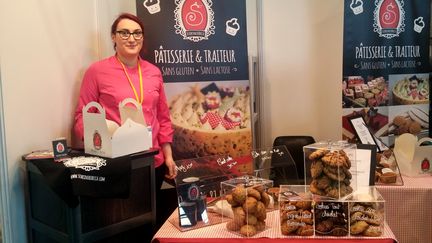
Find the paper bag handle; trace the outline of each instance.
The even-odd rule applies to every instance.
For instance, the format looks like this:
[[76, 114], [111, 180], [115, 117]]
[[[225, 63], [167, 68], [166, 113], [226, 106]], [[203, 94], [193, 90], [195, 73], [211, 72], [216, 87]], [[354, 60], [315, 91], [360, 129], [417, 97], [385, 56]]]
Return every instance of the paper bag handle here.
[[93, 102], [89, 102], [84, 108], [83, 106], [82, 112], [84, 113], [88, 113], [88, 110], [93, 107], [95, 107], [99, 112], [101, 114], [105, 117], [105, 111], [99, 103], [92, 101]]
[[125, 99], [119, 103], [119, 109], [120, 109], [125, 106], [125, 105], [129, 103], [133, 104], [136, 108], [138, 110], [142, 110], [142, 106], [134, 99], [130, 98], [127, 98]]
[[422, 143], [427, 142], [432, 142], [432, 138], [426, 137], [419, 139], [417, 145], [417, 146], [421, 146]]

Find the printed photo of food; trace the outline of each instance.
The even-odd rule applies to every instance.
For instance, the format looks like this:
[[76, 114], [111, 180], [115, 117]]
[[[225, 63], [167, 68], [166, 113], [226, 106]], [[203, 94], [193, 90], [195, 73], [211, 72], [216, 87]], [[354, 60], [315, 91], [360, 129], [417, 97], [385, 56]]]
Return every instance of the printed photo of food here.
[[429, 127], [429, 109], [428, 105], [411, 105], [407, 106], [394, 106], [390, 107], [389, 114], [389, 134], [400, 135], [406, 133], [410, 133], [418, 136], [423, 133], [427, 135]]
[[174, 137], [172, 146], [174, 159], [181, 159], [225, 154], [234, 157], [250, 154], [252, 147], [250, 95], [249, 81], [244, 81], [197, 82], [177, 83], [168, 83], [165, 87], [174, 131]]
[[370, 76], [365, 77], [361, 76], [348, 76], [343, 79], [342, 86], [343, 108], [359, 108], [366, 107], [387, 106], [389, 101], [388, 83], [383, 76], [376, 77]]
[[429, 73], [424, 73], [422, 74], [410, 74], [394, 75], [390, 75], [389, 78], [391, 88], [390, 105], [404, 105], [425, 104], [429, 104]]
[[[351, 118], [362, 116], [367, 126], [371, 132], [375, 137], [380, 138], [388, 135], [389, 124], [388, 111], [388, 107], [369, 107], [371, 108], [351, 109], [343, 109], [342, 125], [343, 127], [343, 140], [347, 140], [354, 143], [358, 143], [356, 135], [354, 130], [350, 122]], [[386, 144], [385, 140], [382, 141]]]

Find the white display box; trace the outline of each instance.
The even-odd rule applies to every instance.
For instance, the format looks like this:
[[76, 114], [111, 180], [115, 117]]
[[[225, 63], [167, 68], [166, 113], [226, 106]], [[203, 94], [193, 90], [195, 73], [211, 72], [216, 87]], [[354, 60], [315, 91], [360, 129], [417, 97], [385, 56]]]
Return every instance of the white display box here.
[[266, 225], [265, 221], [267, 216], [267, 208], [271, 201], [270, 197], [266, 191], [273, 186], [273, 181], [252, 176], [243, 176], [221, 182], [221, 188], [223, 196], [228, 203], [224, 204], [227, 209], [221, 210], [224, 212], [233, 210], [231, 215], [223, 215], [223, 217], [233, 217], [227, 222], [226, 227], [228, 231], [232, 232], [245, 237], [251, 237], [260, 232], [266, 229]]
[[382, 236], [384, 232], [385, 216], [385, 200], [374, 186], [369, 186], [365, 187], [359, 187], [357, 191], [350, 196], [347, 200], [349, 203], [349, 214], [350, 236], [357, 236], [378, 237]]
[[[128, 98], [119, 103], [119, 109], [122, 123], [120, 127], [115, 122], [106, 120], [106, 114], [104, 109], [98, 102], [89, 102], [82, 110], [83, 115], [84, 133], [84, 143], [85, 153], [104, 157], [113, 158], [147, 150], [152, 147], [152, 138], [151, 129], [148, 128], [143, 116], [142, 107], [134, 99]], [[90, 109], [95, 109], [100, 113], [89, 113]], [[129, 106], [125, 106], [128, 104], [132, 104], [136, 107], [132, 108]]]
[[336, 199], [341, 199], [347, 196], [356, 190], [356, 174], [352, 172], [356, 170], [356, 152], [357, 146], [343, 141], [337, 142], [320, 142], [309, 145], [303, 147], [305, 162], [305, 176], [307, 185], [310, 185], [310, 191], [314, 194], [329, 197]]

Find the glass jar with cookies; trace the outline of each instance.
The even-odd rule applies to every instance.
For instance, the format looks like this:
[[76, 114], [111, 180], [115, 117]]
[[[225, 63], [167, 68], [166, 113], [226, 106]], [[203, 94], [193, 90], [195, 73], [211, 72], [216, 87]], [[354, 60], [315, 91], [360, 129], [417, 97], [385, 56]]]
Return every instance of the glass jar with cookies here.
[[252, 176], [242, 176], [225, 181], [221, 183], [222, 196], [228, 203], [226, 204], [227, 210], [221, 210], [224, 212], [231, 212], [221, 216], [229, 218], [226, 224], [227, 230], [236, 234], [246, 237], [251, 237], [265, 230], [269, 226], [266, 226], [267, 210], [272, 202], [271, 197], [267, 192], [267, 189], [273, 187], [273, 181]]
[[345, 141], [340, 141], [338, 142], [319, 142], [309, 145], [303, 147], [305, 162], [305, 172], [306, 184], [310, 186], [310, 192], [316, 195], [329, 197], [336, 199], [341, 199], [351, 194], [356, 188], [356, 177], [354, 172], [356, 171], [356, 145], [348, 143]]

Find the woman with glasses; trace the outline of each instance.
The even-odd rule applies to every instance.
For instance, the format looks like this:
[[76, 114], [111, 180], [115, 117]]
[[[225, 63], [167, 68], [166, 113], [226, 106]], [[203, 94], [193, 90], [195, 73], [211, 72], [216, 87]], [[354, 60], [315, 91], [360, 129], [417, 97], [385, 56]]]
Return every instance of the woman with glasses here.
[[111, 120], [120, 125], [121, 121], [118, 106], [118, 104], [126, 98], [134, 98], [138, 103], [142, 105], [146, 123], [151, 126], [153, 138], [153, 147], [159, 149], [159, 153], [155, 157], [156, 181], [157, 191], [159, 190], [165, 176], [169, 179], [175, 178], [177, 173], [175, 167], [175, 163], [172, 156], [171, 145], [173, 133], [166, 97], [164, 92], [163, 79], [160, 71], [157, 67], [142, 59], [139, 55], [142, 48], [144, 40], [143, 35], [143, 25], [139, 18], [132, 14], [122, 13], [113, 23], [111, 29], [111, 36], [115, 51], [115, 55], [94, 63], [85, 72], [81, 86], [79, 100], [75, 113], [75, 120], [74, 131], [77, 138], [83, 140], [83, 129], [82, 108], [91, 101], [95, 101], [102, 105], [106, 113], [106, 119]]

